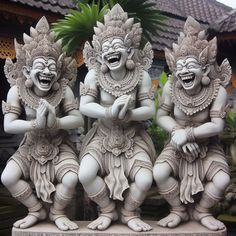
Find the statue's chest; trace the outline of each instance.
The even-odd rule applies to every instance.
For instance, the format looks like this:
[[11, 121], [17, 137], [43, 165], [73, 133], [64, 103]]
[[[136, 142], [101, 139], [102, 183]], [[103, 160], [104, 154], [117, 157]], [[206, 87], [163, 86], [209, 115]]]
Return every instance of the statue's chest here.
[[116, 80], [111, 76], [109, 72], [103, 74], [100, 70], [96, 79], [97, 80], [97, 84], [101, 91], [103, 91], [111, 95], [116, 98], [120, 97], [120, 96], [132, 93], [137, 87], [139, 83], [141, 83], [143, 76], [143, 71], [141, 68], [137, 67], [137, 68], [131, 71], [127, 71], [126, 75], [121, 79], [120, 80]]
[[198, 112], [191, 115], [188, 115], [185, 113], [180, 109], [176, 106], [175, 105], [174, 112], [174, 116], [177, 121], [181, 124], [185, 126], [191, 125], [189, 126], [191, 126], [195, 124], [200, 124], [206, 122], [209, 118], [209, 107], [203, 110]]
[[31, 108], [27, 106], [23, 107], [25, 108], [25, 112], [27, 119], [34, 119], [36, 116], [36, 110]]
[[213, 80], [208, 86], [203, 86], [199, 92], [192, 95], [188, 94], [183, 88], [179, 88], [175, 86], [177, 82], [177, 78], [174, 78], [174, 81], [172, 81], [171, 90], [171, 98], [172, 102], [174, 105], [176, 107], [187, 115], [191, 117], [195, 115], [196, 114], [200, 114], [202, 110], [203, 111], [207, 109], [208, 111], [208, 108], [213, 102], [217, 95], [219, 90], [220, 82], [218, 79]]
[[[29, 120], [37, 118], [36, 117], [36, 110], [26, 105], [24, 106], [26, 118]], [[56, 115], [59, 116], [60, 110], [58, 105], [56, 108]]]
[[[100, 93], [100, 103], [106, 106], [112, 105], [117, 98], [113, 95], [107, 92], [101, 88], [99, 89]], [[137, 95], [137, 88], [134, 89], [130, 92], [127, 93], [127, 95], [131, 95], [131, 99], [133, 102], [133, 107], [135, 107], [135, 103]]]

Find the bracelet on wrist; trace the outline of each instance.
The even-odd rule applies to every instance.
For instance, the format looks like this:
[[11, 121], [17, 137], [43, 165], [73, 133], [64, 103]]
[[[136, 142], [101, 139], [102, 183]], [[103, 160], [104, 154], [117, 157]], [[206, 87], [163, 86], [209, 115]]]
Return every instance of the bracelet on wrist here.
[[112, 107], [110, 106], [108, 107], [106, 107], [105, 110], [105, 117], [111, 119], [113, 119], [112, 114]]
[[53, 129], [59, 129], [60, 127], [59, 122], [59, 118], [56, 118], [54, 123], [52, 127], [50, 128]]
[[31, 119], [30, 123], [33, 130], [39, 129], [38, 128], [38, 124], [36, 119], [32, 120]]
[[193, 133], [194, 129], [193, 127], [188, 127], [185, 129], [186, 133], [187, 141], [190, 142], [194, 142], [195, 140], [194, 131]]

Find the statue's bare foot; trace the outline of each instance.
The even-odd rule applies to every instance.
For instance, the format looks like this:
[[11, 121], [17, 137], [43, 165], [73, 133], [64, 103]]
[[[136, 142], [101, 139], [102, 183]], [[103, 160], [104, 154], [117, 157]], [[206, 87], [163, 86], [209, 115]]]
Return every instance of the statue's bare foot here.
[[214, 218], [214, 217], [210, 215], [205, 217], [204, 217], [200, 220], [201, 224], [211, 230], [217, 231], [215, 230], [221, 230], [225, 228], [225, 225], [220, 221]]
[[13, 226], [17, 228], [21, 228], [24, 229], [34, 225], [37, 222], [45, 219], [46, 217], [46, 213], [45, 209], [41, 208], [38, 212], [31, 212], [24, 218], [15, 222], [13, 225]]
[[159, 226], [172, 228], [177, 226], [178, 225], [183, 221], [185, 221], [189, 218], [188, 217], [187, 213], [181, 212], [182, 213], [180, 214], [184, 216], [180, 216], [174, 213], [171, 213], [166, 217], [157, 222], [157, 223]]
[[151, 226], [144, 222], [139, 218], [135, 218], [130, 220], [127, 222], [128, 227], [137, 232], [145, 231], [149, 231], [153, 228]]
[[96, 229], [100, 230], [104, 230], [106, 229], [111, 225], [112, 219], [106, 216], [102, 215], [100, 215], [97, 219], [92, 222], [87, 226], [89, 229], [96, 230]]
[[70, 220], [65, 216], [62, 216], [58, 218], [54, 220], [54, 221], [56, 225], [59, 229], [64, 231], [71, 230], [75, 230], [79, 228], [77, 224]]

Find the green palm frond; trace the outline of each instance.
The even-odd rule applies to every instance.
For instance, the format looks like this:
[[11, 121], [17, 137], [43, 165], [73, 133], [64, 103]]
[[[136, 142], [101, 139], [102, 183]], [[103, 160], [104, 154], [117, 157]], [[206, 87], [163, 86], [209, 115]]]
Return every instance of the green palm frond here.
[[57, 38], [62, 40], [63, 49], [69, 54], [74, 53], [77, 49], [82, 47], [85, 41], [91, 40], [94, 32], [93, 28], [96, 24], [97, 21], [103, 21], [104, 16], [109, 9], [108, 5], [103, 6], [100, 10], [99, 4], [92, 3], [91, 5], [82, 3], [78, 3], [79, 10], [70, 10], [70, 14], [66, 15], [64, 19], [58, 20], [57, 22], [52, 24], [52, 29], [56, 32]]
[[143, 36], [141, 44], [142, 47], [147, 41], [153, 42], [153, 36], [158, 36], [158, 33], [163, 30], [164, 22], [167, 18], [167, 17], [160, 14], [159, 10], [156, 9], [155, 2], [151, 3], [147, 0], [101, 0], [97, 1], [85, 0], [74, 0], [78, 7], [78, 10], [72, 10], [70, 14], [66, 15], [64, 19], [60, 20], [53, 24], [53, 29], [57, 34], [58, 38], [62, 39], [64, 48], [67, 53], [71, 54], [77, 50], [77, 49], [82, 47], [84, 42], [92, 39], [93, 32], [93, 28], [96, 24], [97, 21], [103, 22], [104, 15], [105, 15], [109, 8], [112, 8], [118, 2], [124, 10], [129, 16], [134, 18], [136, 23], [140, 22], [143, 29]]

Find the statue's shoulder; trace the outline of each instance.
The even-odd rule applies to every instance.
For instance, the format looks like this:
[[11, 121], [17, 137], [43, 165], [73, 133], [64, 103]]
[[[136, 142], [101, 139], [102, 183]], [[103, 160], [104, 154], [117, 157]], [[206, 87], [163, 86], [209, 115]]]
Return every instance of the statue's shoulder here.
[[224, 86], [222, 85], [220, 85], [218, 90], [217, 93], [216, 97], [215, 100], [217, 99], [218, 100], [224, 101], [227, 100], [228, 96], [228, 94]]
[[97, 83], [97, 79], [98, 75], [97, 71], [94, 69], [90, 69], [86, 75], [84, 82], [86, 84], [93, 84]]
[[10, 98], [16, 98], [14, 99], [18, 98], [19, 99], [18, 93], [18, 89], [16, 85], [14, 85], [9, 89], [7, 97]]

